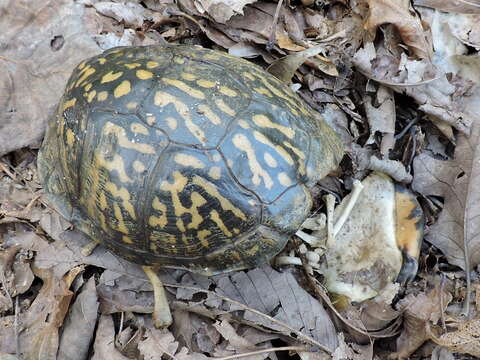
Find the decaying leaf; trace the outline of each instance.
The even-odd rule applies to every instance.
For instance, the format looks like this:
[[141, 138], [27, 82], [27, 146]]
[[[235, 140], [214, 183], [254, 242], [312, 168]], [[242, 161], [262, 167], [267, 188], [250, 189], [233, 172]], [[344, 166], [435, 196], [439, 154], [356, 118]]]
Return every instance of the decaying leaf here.
[[480, 343], [479, 339], [480, 329], [480, 319], [474, 319], [466, 322], [462, 321], [455, 325], [459, 328], [454, 331], [450, 331], [438, 337], [431, 333], [430, 334], [432, 340], [436, 343], [456, 353], [467, 354], [479, 358], [480, 356]]
[[194, 0], [198, 11], [201, 13], [207, 13], [217, 22], [223, 24], [233, 16], [239, 14], [243, 14], [243, 8], [248, 4], [256, 2], [258, 0]]
[[106, 359], [119, 360], [128, 360], [129, 358], [121, 354], [115, 347], [115, 343], [114, 339], [115, 333], [114, 325], [112, 317], [109, 315], [101, 315], [96, 332], [94, 347], [94, 352], [91, 360], [102, 360]]

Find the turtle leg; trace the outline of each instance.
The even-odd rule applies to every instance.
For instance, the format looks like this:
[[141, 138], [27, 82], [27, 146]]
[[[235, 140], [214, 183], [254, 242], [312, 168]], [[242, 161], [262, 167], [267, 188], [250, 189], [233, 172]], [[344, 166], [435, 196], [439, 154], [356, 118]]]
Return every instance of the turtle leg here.
[[156, 273], [154, 267], [148, 266], [143, 266], [142, 268], [150, 281], [153, 287], [154, 295], [154, 311], [153, 315], [154, 323], [155, 327], [160, 328], [166, 327], [170, 326], [173, 320], [163, 284], [162, 282]]

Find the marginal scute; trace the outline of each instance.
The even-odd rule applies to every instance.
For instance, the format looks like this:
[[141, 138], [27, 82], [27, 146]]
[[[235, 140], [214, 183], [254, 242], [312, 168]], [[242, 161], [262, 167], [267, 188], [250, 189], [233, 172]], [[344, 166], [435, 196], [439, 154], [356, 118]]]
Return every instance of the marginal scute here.
[[85, 61], [74, 70], [55, 114], [51, 121], [38, 159], [39, 171], [47, 196], [60, 213], [91, 238], [100, 239], [117, 254], [141, 264], [170, 266], [210, 274], [251, 267], [265, 262], [278, 253], [308, 214], [312, 201], [307, 188], [337, 165], [342, 153], [339, 141], [330, 128], [315, 116], [289, 87], [253, 64], [223, 53], [191, 46], [117, 47]]

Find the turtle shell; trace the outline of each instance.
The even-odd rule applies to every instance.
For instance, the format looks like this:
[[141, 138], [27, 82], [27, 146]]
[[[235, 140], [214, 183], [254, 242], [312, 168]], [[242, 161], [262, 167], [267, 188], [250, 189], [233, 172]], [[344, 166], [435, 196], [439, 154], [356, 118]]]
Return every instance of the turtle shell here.
[[343, 153], [340, 141], [331, 128], [282, 82], [251, 63], [220, 52], [187, 45], [114, 48], [83, 62], [73, 71], [55, 115], [51, 120], [38, 159], [39, 172], [48, 199], [62, 215], [90, 237], [105, 244], [120, 256], [139, 264], [176, 267], [211, 274], [251, 267], [265, 262], [279, 252], [308, 215], [312, 202], [308, 188], [338, 165]]

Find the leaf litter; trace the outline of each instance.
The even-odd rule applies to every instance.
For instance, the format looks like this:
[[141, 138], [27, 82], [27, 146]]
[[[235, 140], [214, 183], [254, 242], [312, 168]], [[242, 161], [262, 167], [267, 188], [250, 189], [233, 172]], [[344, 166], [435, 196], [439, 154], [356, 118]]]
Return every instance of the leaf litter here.
[[[478, 306], [458, 306], [475, 304], [479, 290], [480, 240], [476, 218], [479, 210], [477, 165], [479, 128], [475, 113], [478, 108], [478, 8], [471, 3], [434, 0], [401, 1], [377, 0], [324, 3], [306, 0], [299, 2], [171, 0], [132, 2], [102, 1], [42, 0], [33, 3], [21, 1], [1, 3], [0, 46], [2, 124], [0, 134], [0, 218], [0, 358], [14, 354], [26, 358], [117, 359], [170, 357], [176, 359], [232, 358], [247, 353], [253, 359], [276, 359], [282, 349], [297, 353], [302, 359], [418, 358], [422, 343], [430, 344], [428, 356], [439, 356], [440, 350], [478, 357]], [[416, 192], [429, 221], [417, 281], [406, 286], [392, 305], [379, 298], [339, 311], [320, 285], [322, 279], [312, 275], [306, 254], [295, 241], [282, 254], [303, 259], [303, 268], [269, 266], [207, 278], [177, 270], [161, 271], [176, 320], [169, 330], [154, 329], [151, 319], [153, 299], [151, 286], [140, 267], [118, 258], [100, 246], [87, 258], [80, 251], [87, 240], [45, 205], [35, 168], [36, 152], [45, 127], [73, 67], [83, 59], [113, 46], [158, 44], [165, 41], [190, 43], [224, 50], [236, 56], [246, 57], [280, 75], [340, 133], [348, 154], [338, 171], [315, 187], [315, 212], [324, 212], [321, 195], [332, 191], [340, 200], [350, 191], [354, 179], [363, 179], [372, 170], [383, 171], [399, 182], [407, 183]], [[436, 262], [433, 268], [427, 263], [434, 257]]]

